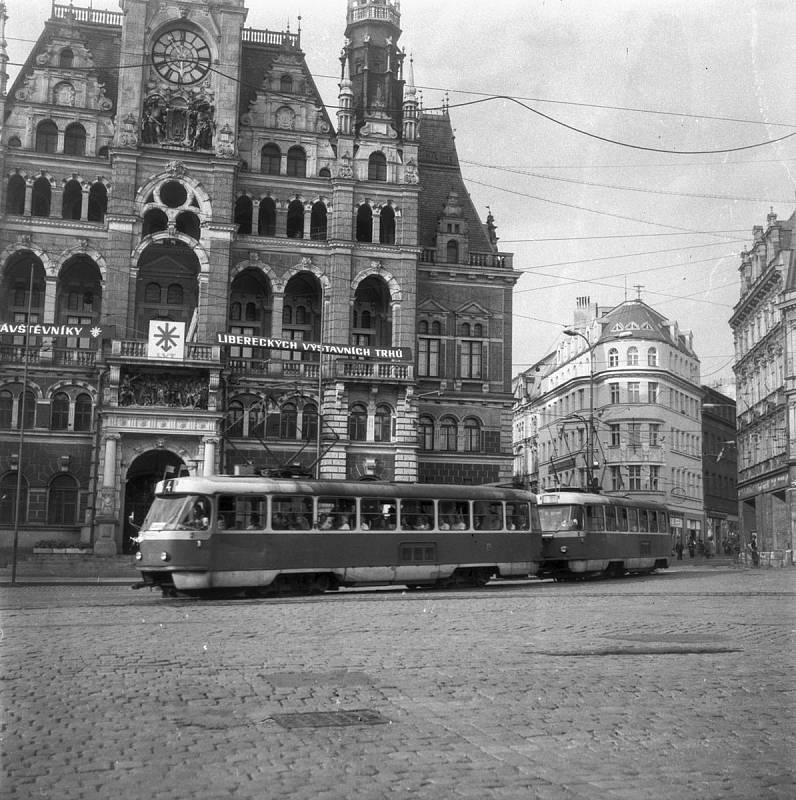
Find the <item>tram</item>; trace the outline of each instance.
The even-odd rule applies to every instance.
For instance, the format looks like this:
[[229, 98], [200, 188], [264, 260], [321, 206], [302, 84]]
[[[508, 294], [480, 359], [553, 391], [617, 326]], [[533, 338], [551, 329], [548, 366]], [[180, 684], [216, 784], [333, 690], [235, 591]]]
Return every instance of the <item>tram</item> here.
[[491, 487], [396, 483], [376, 481], [336, 481], [228, 476], [168, 478], [157, 485], [155, 499], [137, 535], [136, 565], [145, 586], [160, 588], [165, 595], [237, 590], [253, 595], [287, 591], [319, 592], [340, 587], [399, 584], [411, 587], [471, 585], [482, 586], [493, 577], [532, 577], [538, 570], [542, 539], [535, 497], [521, 490]]
[[668, 567], [671, 554], [671, 541], [667, 508], [652, 502], [643, 502], [572, 489], [545, 491], [537, 497], [542, 532], [542, 554], [538, 576], [564, 580], [598, 575], [617, 577], [630, 573], [649, 573], [656, 569]]

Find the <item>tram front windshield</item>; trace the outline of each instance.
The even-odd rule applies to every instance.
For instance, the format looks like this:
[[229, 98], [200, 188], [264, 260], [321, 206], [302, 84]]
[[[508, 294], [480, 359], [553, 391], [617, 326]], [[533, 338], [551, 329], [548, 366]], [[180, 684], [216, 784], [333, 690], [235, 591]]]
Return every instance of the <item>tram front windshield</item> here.
[[541, 527], [543, 531], [556, 531], [583, 530], [583, 507], [578, 505], [540, 505], [538, 509], [540, 517]]
[[210, 499], [202, 495], [190, 494], [192, 495], [173, 495], [156, 497], [141, 527], [142, 532], [148, 530], [183, 529], [206, 529], [209, 525], [211, 506]]

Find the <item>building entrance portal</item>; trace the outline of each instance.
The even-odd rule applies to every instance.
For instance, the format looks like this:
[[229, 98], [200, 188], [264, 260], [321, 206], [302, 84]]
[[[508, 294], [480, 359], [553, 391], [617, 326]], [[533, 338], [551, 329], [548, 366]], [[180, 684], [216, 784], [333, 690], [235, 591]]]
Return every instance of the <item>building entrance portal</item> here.
[[137, 548], [135, 537], [153, 501], [156, 483], [170, 476], [177, 476], [185, 466], [184, 462], [175, 454], [165, 450], [154, 450], [143, 454], [134, 460], [127, 472], [125, 488], [122, 553], [133, 553]]

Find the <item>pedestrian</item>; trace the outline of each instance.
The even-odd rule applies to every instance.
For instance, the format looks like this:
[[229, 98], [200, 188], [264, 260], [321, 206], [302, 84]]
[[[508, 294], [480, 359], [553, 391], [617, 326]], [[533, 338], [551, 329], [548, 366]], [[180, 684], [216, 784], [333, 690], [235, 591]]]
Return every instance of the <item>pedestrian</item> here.
[[754, 567], [759, 567], [759, 563], [760, 559], [758, 546], [756, 534], [753, 532], [751, 539], [750, 547], [752, 563]]
[[683, 551], [684, 549], [682, 541], [678, 536], [675, 547], [676, 555], [676, 560], [683, 560]]
[[689, 556], [692, 560], [694, 558], [696, 549], [696, 542], [693, 537], [689, 539], [688, 544], [688, 548]]

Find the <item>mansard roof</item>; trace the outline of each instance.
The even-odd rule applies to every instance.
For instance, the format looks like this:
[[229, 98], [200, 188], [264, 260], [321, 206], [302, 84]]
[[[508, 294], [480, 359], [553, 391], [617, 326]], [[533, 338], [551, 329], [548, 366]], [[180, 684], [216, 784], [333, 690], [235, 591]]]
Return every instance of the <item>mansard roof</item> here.
[[495, 253], [498, 249], [492, 245], [470, 197], [461, 173], [452, 126], [448, 114], [423, 113], [420, 118], [418, 163], [420, 180], [423, 190], [420, 196], [418, 225], [419, 245], [426, 247], [435, 247], [438, 220], [451, 192], [456, 191], [462, 209], [463, 219], [467, 222], [470, 252]]
[[601, 327], [600, 342], [608, 342], [615, 339], [636, 338], [666, 342], [691, 355], [697, 357], [690, 344], [690, 336], [679, 333], [676, 325], [641, 300], [637, 299], [625, 301], [602, 315], [598, 320]]

